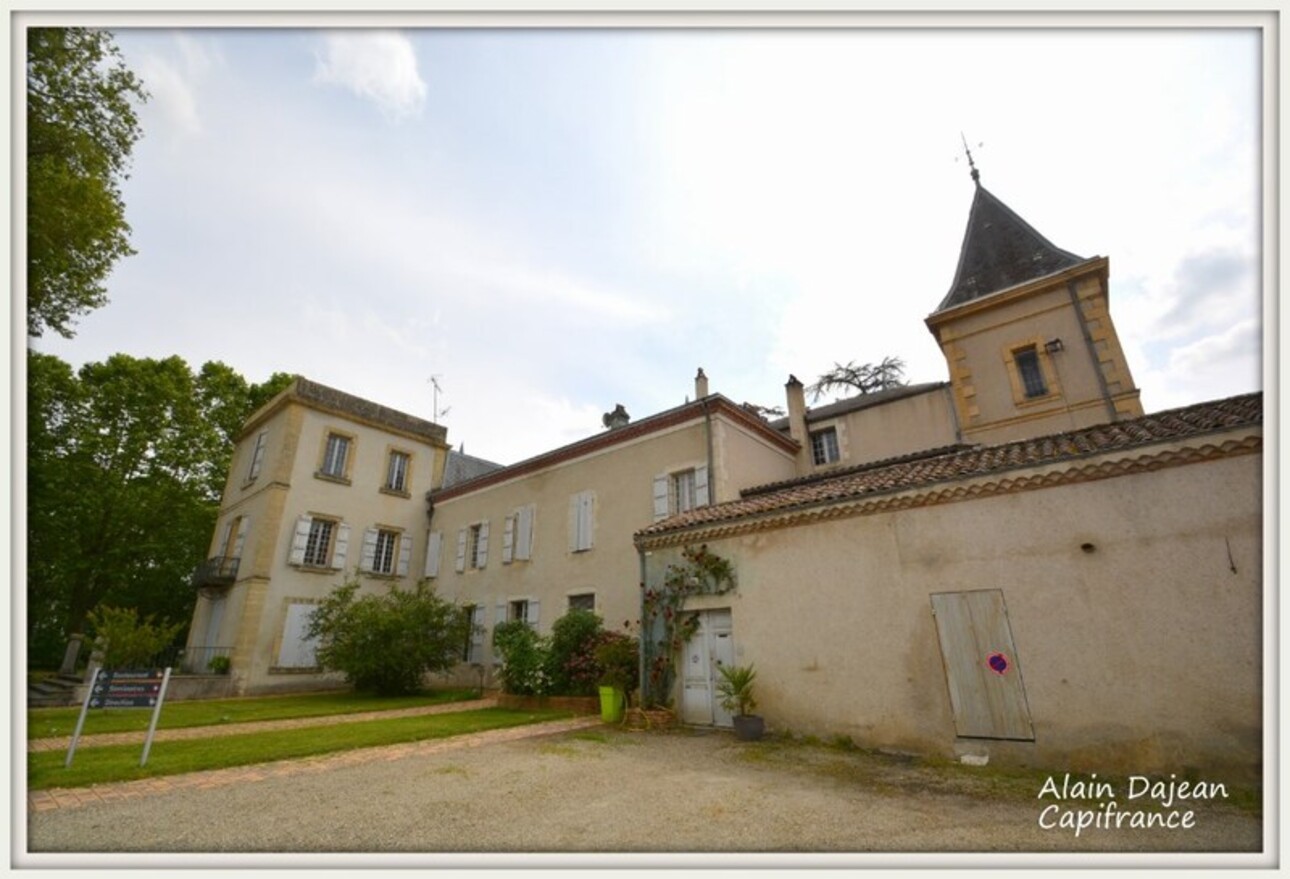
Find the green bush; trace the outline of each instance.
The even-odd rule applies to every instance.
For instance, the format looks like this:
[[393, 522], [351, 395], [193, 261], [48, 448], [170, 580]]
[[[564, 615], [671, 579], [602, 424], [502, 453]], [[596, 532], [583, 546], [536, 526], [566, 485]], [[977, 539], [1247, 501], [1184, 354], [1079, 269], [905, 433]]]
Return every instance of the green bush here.
[[392, 587], [384, 594], [355, 597], [360, 584], [356, 576], [334, 591], [314, 610], [307, 635], [318, 639], [317, 660], [324, 668], [342, 672], [358, 691], [390, 696], [420, 692], [426, 673], [447, 671], [455, 665], [472, 629], [468, 613], [456, 604], [439, 597], [427, 581], [420, 582], [414, 590], [402, 590]]
[[579, 696], [595, 695], [599, 670], [593, 654], [605, 635], [600, 617], [590, 610], [571, 609], [553, 623], [549, 647], [548, 674], [552, 694]]
[[122, 669], [147, 667], [163, 651], [170, 646], [185, 624], [169, 624], [165, 621], [155, 622], [152, 613], [140, 621], [137, 610], [101, 606], [87, 615], [94, 635], [93, 646], [104, 653], [103, 666], [108, 669]]
[[494, 630], [493, 641], [495, 652], [502, 663], [497, 673], [504, 692], [517, 695], [546, 695], [552, 693], [548, 669], [550, 662], [550, 648], [549, 639], [543, 638], [527, 623], [520, 619], [497, 624]]

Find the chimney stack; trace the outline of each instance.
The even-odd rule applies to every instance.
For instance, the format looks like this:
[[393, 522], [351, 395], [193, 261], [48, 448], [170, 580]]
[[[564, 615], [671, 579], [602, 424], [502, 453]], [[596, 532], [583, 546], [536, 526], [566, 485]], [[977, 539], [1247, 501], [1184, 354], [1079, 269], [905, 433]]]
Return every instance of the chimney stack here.
[[808, 466], [810, 449], [806, 418], [805, 388], [795, 375], [790, 374], [786, 387], [787, 410], [790, 437], [800, 444], [798, 458], [799, 472], [804, 473], [810, 471]]
[[700, 367], [695, 378], [695, 392], [696, 400], [706, 398], [709, 394], [708, 379], [704, 372], [704, 370]]

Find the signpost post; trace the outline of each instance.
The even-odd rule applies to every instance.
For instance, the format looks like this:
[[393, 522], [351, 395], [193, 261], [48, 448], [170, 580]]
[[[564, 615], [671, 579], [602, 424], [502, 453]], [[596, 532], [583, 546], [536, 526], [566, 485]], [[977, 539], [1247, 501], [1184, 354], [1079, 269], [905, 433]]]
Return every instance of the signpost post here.
[[99, 669], [92, 680], [82, 707], [66, 758], [65, 767], [70, 767], [88, 710], [92, 708], [151, 708], [153, 712], [142, 755], [140, 766], [145, 766], [155, 732], [171, 673], [171, 667], [163, 669], [121, 670], [114, 671]]

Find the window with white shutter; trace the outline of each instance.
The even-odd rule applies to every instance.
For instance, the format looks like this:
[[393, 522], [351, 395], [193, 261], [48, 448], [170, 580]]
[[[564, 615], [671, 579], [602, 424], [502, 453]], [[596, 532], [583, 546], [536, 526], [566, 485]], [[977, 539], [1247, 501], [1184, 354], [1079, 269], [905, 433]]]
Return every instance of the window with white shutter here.
[[711, 501], [711, 497], [709, 485], [709, 470], [707, 465], [700, 465], [694, 469], [695, 479], [695, 505], [700, 507], [709, 505]]
[[535, 514], [535, 507], [532, 503], [518, 509], [516, 517], [515, 559], [526, 561], [532, 559], [533, 541], [533, 530]]
[[[289, 557], [289, 564], [316, 568], [343, 569], [346, 563], [349, 529], [348, 524], [333, 519], [304, 515], [298, 518], [293, 536]], [[241, 547], [241, 536], [236, 546]]]
[[485, 521], [473, 526], [474, 546], [471, 556], [471, 568], [486, 568], [487, 561], [489, 537], [489, 523]]
[[504, 528], [502, 554], [502, 564], [511, 564], [514, 554], [515, 522], [516, 517], [513, 515], [507, 515], [504, 520]]
[[289, 563], [293, 565], [301, 565], [305, 563], [305, 556], [312, 527], [312, 518], [306, 515], [298, 518], [293, 536], [289, 557]]
[[653, 484], [653, 520], [657, 522], [668, 517], [670, 513], [669, 494], [669, 486], [670, 478], [668, 474], [662, 474], [654, 477]]
[[438, 531], [428, 532], [424, 573], [425, 578], [435, 578], [439, 576], [440, 563], [442, 547], [442, 532]]
[[391, 529], [374, 528], [365, 531], [363, 544], [361, 567], [366, 572], [377, 574], [406, 576], [410, 546], [401, 533]]
[[339, 522], [336, 527], [336, 533], [330, 566], [334, 570], [344, 569], [346, 563], [350, 526], [343, 522]]
[[412, 545], [411, 547], [412, 540], [405, 534], [399, 534], [398, 541], [398, 550], [396, 568], [395, 572], [398, 577], [407, 577], [409, 570], [410, 560]]
[[471, 622], [471, 629], [467, 636], [462, 655], [462, 660], [467, 663], [482, 663], [483, 656], [485, 631], [484, 622], [485, 608], [481, 605], [469, 605], [464, 608]]
[[570, 507], [570, 551], [579, 552], [590, 550], [594, 544], [594, 491], [584, 491], [572, 496]]
[[531, 599], [513, 599], [506, 605], [499, 605], [499, 610], [505, 612], [505, 619], [509, 621], [523, 621], [533, 628], [537, 628], [539, 620], [540, 601]]
[[464, 572], [466, 559], [467, 547], [469, 537], [468, 532], [469, 529], [461, 528], [458, 533], [457, 550], [455, 568], [456, 572], [460, 573]]
[[307, 542], [303, 560], [304, 565], [314, 567], [328, 567], [331, 555], [333, 533], [335, 528], [335, 521], [319, 518], [313, 518], [310, 522]]

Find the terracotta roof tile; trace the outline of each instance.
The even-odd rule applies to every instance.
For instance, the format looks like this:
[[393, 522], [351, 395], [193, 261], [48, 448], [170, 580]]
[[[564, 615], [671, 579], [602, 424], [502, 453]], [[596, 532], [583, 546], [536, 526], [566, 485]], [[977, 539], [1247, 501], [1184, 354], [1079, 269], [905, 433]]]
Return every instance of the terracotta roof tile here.
[[1262, 392], [1155, 413], [1130, 420], [997, 445], [936, 450], [823, 475], [815, 475], [745, 490], [739, 500], [699, 508], [662, 521], [639, 531], [637, 535], [648, 536], [804, 506], [815, 506], [841, 500], [912, 489], [942, 482], [965, 479], [1014, 469], [1036, 467], [1061, 461], [1154, 444], [1173, 442], [1233, 428], [1262, 424]]

